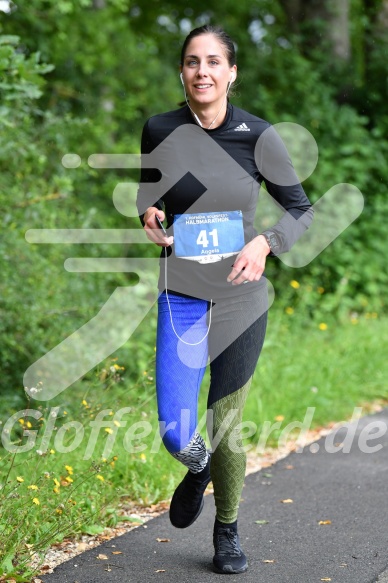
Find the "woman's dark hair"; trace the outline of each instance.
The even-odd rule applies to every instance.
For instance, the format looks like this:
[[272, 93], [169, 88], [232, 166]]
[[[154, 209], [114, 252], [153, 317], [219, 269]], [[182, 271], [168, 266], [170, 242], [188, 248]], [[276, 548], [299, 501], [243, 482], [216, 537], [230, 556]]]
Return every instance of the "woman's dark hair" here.
[[232, 40], [229, 36], [221, 27], [209, 25], [205, 25], [192, 30], [190, 33], [189, 33], [184, 42], [182, 47], [180, 64], [183, 66], [184, 59], [187, 48], [192, 39], [198, 36], [205, 34], [213, 34], [223, 46], [225, 51], [228, 62], [231, 67], [236, 64], [236, 57], [234, 44]]

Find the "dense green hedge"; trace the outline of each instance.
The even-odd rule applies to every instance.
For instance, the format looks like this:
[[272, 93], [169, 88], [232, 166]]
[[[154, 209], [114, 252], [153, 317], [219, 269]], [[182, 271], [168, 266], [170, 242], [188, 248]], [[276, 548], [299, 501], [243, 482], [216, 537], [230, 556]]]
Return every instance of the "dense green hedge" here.
[[[2, 229], [0, 252], [0, 323], [2, 386], [10, 403], [21, 392], [23, 372], [31, 363], [93, 316], [118, 285], [128, 285], [128, 274], [70, 274], [64, 270], [63, 261], [70, 256], [128, 256], [155, 251], [107, 246], [31, 245], [23, 238], [28, 228], [121, 228], [138, 226], [137, 219], [122, 217], [112, 204], [112, 193], [118, 181], [137, 180], [136, 171], [96, 171], [87, 166], [87, 157], [94, 152], [138, 152], [142, 124], [149, 115], [173, 108], [182, 98], [178, 75], [179, 48], [186, 30], [208, 20], [223, 24], [238, 44], [239, 79], [233, 102], [272, 122], [292, 121], [307, 127], [319, 145], [319, 165], [303, 186], [314, 202], [336, 183], [349, 182], [361, 189], [366, 202], [362, 215], [310, 265], [297, 271], [274, 259], [268, 262], [267, 274], [275, 286], [277, 307], [298, 309], [318, 321], [384, 311], [388, 275], [385, 262], [388, 175], [386, 134], [388, 125], [380, 78], [385, 66], [386, 35], [378, 35], [372, 52], [359, 44], [355, 30], [371, 33], [371, 22], [360, 1], [354, 4], [351, 16], [353, 60], [345, 69], [332, 65], [326, 53], [306, 49], [311, 39], [290, 34], [280, 2], [226, 2], [221, 18], [214, 2], [198, 2], [195, 8], [176, 2], [167, 2], [163, 8], [155, 0], [144, 6], [120, 0], [97, 3], [87, 0], [81, 2], [33, 0], [11, 15], [1, 15], [0, 32], [0, 202]], [[146, 361], [154, 350], [151, 333], [141, 331], [131, 364], [135, 376], [140, 362]], [[83, 160], [79, 168], [67, 169], [60, 164], [63, 154], [75, 151]], [[341, 79], [356, 87], [347, 100], [337, 94]], [[264, 32], [259, 40], [251, 33], [254, 22]], [[289, 283], [294, 279], [302, 286], [298, 295]], [[370, 60], [367, 76], [362, 74], [367, 54]], [[367, 83], [374, 89], [368, 98]]]

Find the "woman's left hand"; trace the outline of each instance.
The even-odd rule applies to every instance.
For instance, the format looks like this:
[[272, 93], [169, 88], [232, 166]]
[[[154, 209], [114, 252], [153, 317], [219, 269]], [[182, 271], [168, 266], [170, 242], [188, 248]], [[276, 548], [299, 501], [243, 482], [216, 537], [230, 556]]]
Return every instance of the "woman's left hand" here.
[[257, 281], [259, 280], [264, 270], [267, 256], [270, 252], [270, 248], [264, 236], [263, 235], [259, 235], [247, 244], [244, 247], [239, 253], [236, 260], [233, 265], [233, 268], [227, 279], [228, 282], [232, 282], [232, 285], [238, 285], [246, 282]]

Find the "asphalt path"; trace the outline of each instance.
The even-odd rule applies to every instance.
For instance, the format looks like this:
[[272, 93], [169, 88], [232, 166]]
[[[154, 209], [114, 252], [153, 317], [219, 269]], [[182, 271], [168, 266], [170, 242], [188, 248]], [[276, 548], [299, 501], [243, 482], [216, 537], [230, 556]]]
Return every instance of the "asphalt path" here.
[[[299, 453], [295, 452], [270, 467], [248, 476], [245, 481], [239, 515], [239, 532], [242, 546], [248, 558], [249, 568], [245, 574], [227, 576], [227, 582], [254, 583], [319, 583], [326, 580], [335, 583], [388, 583], [388, 408], [380, 413], [364, 417], [306, 447]], [[52, 574], [40, 576], [44, 583], [150, 583], [155, 581], [173, 583], [209, 583], [222, 580], [226, 576], [213, 573], [211, 566], [213, 553], [212, 536], [215, 510], [213, 495], [207, 495], [202, 515], [190, 528], [182, 530], [174, 528], [169, 522], [167, 513], [149, 521], [144, 525], [84, 553], [58, 566]], [[100, 553], [107, 555], [108, 560], [96, 559]], [[158, 539], [169, 539], [160, 543]]]

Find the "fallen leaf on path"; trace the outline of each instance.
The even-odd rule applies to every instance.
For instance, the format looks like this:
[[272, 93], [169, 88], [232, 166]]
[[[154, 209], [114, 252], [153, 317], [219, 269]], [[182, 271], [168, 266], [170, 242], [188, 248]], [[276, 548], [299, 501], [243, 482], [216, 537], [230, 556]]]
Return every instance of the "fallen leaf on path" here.
[[170, 542], [170, 539], [166, 538], [157, 538], [157, 540], [156, 538], [157, 542]]
[[331, 578], [321, 578], [321, 581], [331, 581]]
[[159, 569], [155, 571], [157, 573], [161, 572], [165, 572], [165, 570], [163, 569]]
[[121, 554], [123, 553], [120, 551], [112, 551], [112, 554], [116, 555]]
[[52, 573], [53, 571], [53, 569], [49, 566], [51, 565], [46, 564], [41, 567], [40, 568], [40, 572], [44, 571], [46, 573]]
[[274, 560], [264, 560], [261, 562], [266, 563], [273, 563], [276, 561]]
[[289, 464], [285, 466], [285, 469], [290, 470], [294, 469], [294, 466], [290, 464]]
[[158, 511], [161, 509], [168, 509], [170, 505], [170, 503], [168, 502], [160, 502], [156, 504], [152, 504], [150, 507], [150, 510], [151, 512]]
[[284, 499], [282, 500], [279, 501], [285, 504], [292, 503], [293, 503], [293, 500], [291, 499]]
[[102, 560], [108, 560], [108, 559], [107, 555], [103, 554], [100, 553], [97, 557], [97, 559]]
[[329, 525], [331, 524], [331, 520], [322, 520], [317, 523], [320, 525]]
[[255, 523], [258, 524], [267, 524], [270, 522], [266, 520], [256, 520]]

